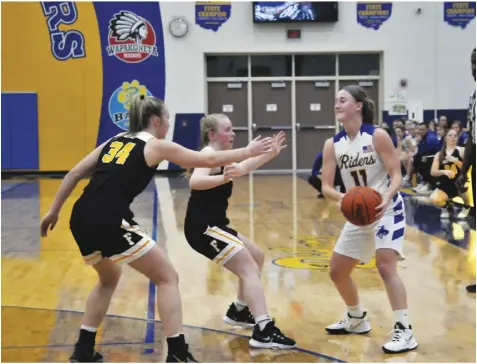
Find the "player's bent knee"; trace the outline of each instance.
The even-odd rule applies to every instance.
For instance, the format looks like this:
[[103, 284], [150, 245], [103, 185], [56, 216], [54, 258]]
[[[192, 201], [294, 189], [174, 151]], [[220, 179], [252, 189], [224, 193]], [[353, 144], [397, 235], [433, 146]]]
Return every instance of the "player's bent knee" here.
[[100, 263], [93, 266], [98, 274], [99, 280], [99, 284], [104, 287], [111, 288], [115, 289], [122, 275], [122, 271], [121, 267], [112, 262], [107, 259], [103, 259]]
[[398, 253], [395, 251], [390, 249], [386, 249], [386, 251], [380, 252], [378, 251], [376, 259], [376, 264], [379, 272], [383, 280], [385, 281], [391, 278], [397, 274], [397, 261]]
[[260, 270], [256, 262], [252, 256], [248, 249], [243, 249], [238, 253], [225, 264], [225, 267], [236, 275], [243, 280], [248, 279], [252, 276], [260, 276]]
[[349, 276], [335, 266], [330, 266], [329, 275], [331, 280], [335, 283], [337, 283], [346, 278]]
[[257, 249], [257, 250], [254, 255], [254, 259], [260, 271], [261, 271], [264, 265], [265, 260], [265, 256], [264, 252], [260, 249]]

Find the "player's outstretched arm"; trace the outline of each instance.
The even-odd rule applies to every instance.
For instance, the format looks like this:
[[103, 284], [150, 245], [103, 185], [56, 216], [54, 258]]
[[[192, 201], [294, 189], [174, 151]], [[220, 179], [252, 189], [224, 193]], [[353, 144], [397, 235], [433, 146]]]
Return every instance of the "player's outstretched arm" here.
[[234, 163], [225, 167], [224, 174], [229, 178], [234, 178], [239, 177], [245, 175], [258, 168], [277, 156], [281, 151], [288, 146], [283, 144], [286, 138], [286, 134], [282, 131], [272, 137], [272, 146], [269, 152], [265, 154], [255, 157], [247, 159], [239, 163]]
[[58, 220], [60, 211], [64, 203], [80, 180], [89, 175], [94, 171], [101, 153], [101, 151], [109, 140], [99, 146], [88, 155], [66, 174], [54, 198], [52, 205], [47, 213], [43, 218], [40, 224], [40, 231], [42, 237], [46, 236], [48, 229], [53, 230]]
[[188, 168], [199, 167], [212, 168], [222, 166], [231, 163], [241, 161], [248, 158], [268, 153], [272, 144], [272, 138], [265, 138], [263, 139], [259, 136], [249, 143], [246, 148], [242, 148], [224, 151], [209, 151], [204, 153], [188, 149], [176, 143], [163, 140], [154, 139], [147, 143], [145, 153], [147, 163], [151, 166], [159, 164], [162, 160], [167, 160], [183, 167]]
[[[190, 177], [189, 181], [189, 185], [191, 189], [198, 190], [205, 190], [214, 188], [223, 184], [227, 183], [231, 180], [227, 178], [222, 174], [216, 175], [210, 175], [212, 168], [195, 168]], [[205, 147], [200, 153], [209, 153], [215, 151], [210, 147]]]
[[334, 185], [334, 180], [336, 169], [336, 161], [333, 142], [333, 139], [328, 139], [325, 143], [323, 154], [323, 161], [321, 178], [322, 180], [322, 192], [325, 198], [336, 201], [341, 201], [344, 194], [339, 192], [335, 190]]

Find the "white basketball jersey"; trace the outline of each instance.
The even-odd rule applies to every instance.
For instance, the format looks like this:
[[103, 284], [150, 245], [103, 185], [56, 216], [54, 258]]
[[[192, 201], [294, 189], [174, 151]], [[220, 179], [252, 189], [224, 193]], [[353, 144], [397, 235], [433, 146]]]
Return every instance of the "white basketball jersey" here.
[[374, 126], [366, 124], [362, 124], [360, 131], [352, 142], [344, 130], [333, 137], [337, 165], [339, 169], [346, 191], [356, 186], [368, 186], [383, 194], [389, 185], [390, 179], [387, 171], [380, 157], [376, 152], [373, 142]]

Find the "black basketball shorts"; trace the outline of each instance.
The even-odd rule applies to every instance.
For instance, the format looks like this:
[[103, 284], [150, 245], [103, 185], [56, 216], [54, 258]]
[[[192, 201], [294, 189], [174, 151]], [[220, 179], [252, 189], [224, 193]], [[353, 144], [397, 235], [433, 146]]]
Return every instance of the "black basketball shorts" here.
[[184, 229], [185, 236], [190, 246], [199, 253], [220, 265], [224, 265], [240, 251], [245, 247], [244, 243], [239, 239], [238, 234], [235, 230], [225, 225], [209, 226], [200, 224], [192, 226], [186, 223]]
[[70, 229], [75, 239], [86, 264], [91, 265], [97, 264], [104, 258], [108, 258], [114, 262], [120, 264], [128, 264], [141, 257], [154, 247], [155, 241], [146, 234], [134, 220], [123, 220], [120, 226], [104, 223], [105, 224], [87, 222], [87, 220], [72, 219], [70, 222]]
[[459, 192], [457, 187], [455, 184], [455, 179], [450, 179], [445, 176], [441, 176], [443, 177], [440, 177], [437, 183], [437, 188], [442, 191], [447, 195], [449, 199], [453, 199], [455, 197], [459, 196]]

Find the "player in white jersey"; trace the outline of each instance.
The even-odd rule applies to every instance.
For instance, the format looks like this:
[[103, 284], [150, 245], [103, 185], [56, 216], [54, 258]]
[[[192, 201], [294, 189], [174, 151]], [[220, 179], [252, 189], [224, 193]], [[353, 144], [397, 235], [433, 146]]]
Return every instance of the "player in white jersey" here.
[[369, 262], [375, 252], [377, 266], [384, 283], [394, 315], [395, 323], [391, 340], [383, 345], [383, 350], [387, 353], [400, 353], [415, 349], [418, 345], [409, 322], [405, 287], [397, 272], [397, 261], [404, 259], [403, 246], [405, 227], [405, 214], [403, 200], [399, 193], [402, 182], [399, 158], [388, 132], [373, 126], [374, 114], [374, 104], [363, 89], [355, 84], [343, 88], [337, 95], [335, 103], [336, 120], [342, 123], [344, 130], [325, 142], [322, 173], [323, 193], [326, 198], [340, 202], [344, 195], [333, 188], [333, 182], [336, 165], [340, 170], [341, 176], [347, 190], [355, 186], [370, 186], [382, 195], [382, 203], [377, 209], [378, 220], [369, 226], [361, 227], [346, 223], [335, 246], [330, 265], [330, 276], [348, 309], [346, 317], [342, 320], [327, 327], [326, 331], [331, 334], [363, 334], [370, 331], [371, 327], [367, 319], [367, 312], [362, 309], [359, 301], [357, 288], [350, 276], [352, 271], [359, 262]]

